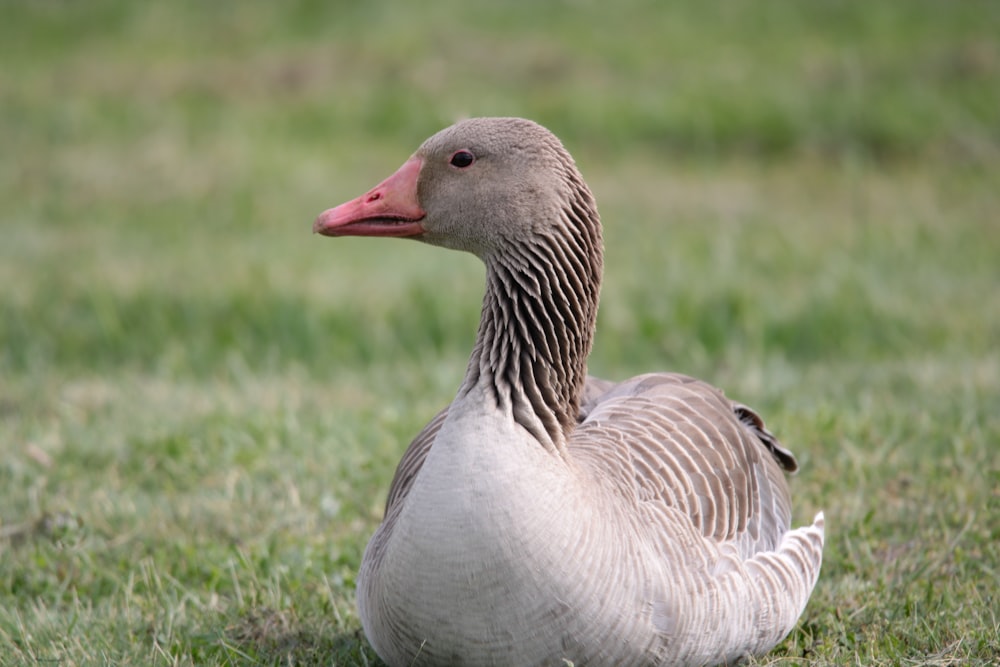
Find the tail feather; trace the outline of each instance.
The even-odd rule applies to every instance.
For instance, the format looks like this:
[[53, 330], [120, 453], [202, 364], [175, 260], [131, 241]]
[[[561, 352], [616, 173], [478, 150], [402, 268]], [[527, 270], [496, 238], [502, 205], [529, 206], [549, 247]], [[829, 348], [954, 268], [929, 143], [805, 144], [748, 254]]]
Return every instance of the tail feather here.
[[718, 637], [715, 642], [716, 647], [727, 647], [721, 655], [708, 650], [698, 656], [706, 664], [732, 664], [749, 655], [761, 655], [768, 652], [791, 632], [802, 613], [817, 581], [821, 566], [824, 541], [824, 516], [819, 512], [811, 525], [786, 532], [776, 550], [761, 552], [739, 564], [733, 555], [723, 556], [731, 565], [716, 569], [720, 605], [715, 607]]
[[758, 554], [747, 563], [756, 589], [762, 597], [779, 601], [774, 610], [775, 616], [771, 626], [773, 630], [766, 642], [768, 646], [762, 648], [767, 651], [790, 633], [804, 610], [820, 574], [825, 536], [825, 516], [820, 512], [815, 516], [813, 524], [790, 531], [783, 536], [780, 546], [776, 551]]

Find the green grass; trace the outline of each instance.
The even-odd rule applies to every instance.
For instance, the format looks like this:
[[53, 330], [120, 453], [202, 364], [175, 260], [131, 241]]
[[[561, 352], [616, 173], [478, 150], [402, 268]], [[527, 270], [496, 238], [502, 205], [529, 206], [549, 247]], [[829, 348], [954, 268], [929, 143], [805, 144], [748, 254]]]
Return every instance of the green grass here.
[[4, 2], [0, 38], [0, 529], [0, 664], [378, 664], [354, 615], [353, 583], [364, 544], [377, 523], [392, 471], [408, 440], [451, 395], [461, 380], [478, 313], [482, 273], [475, 259], [401, 241], [319, 239], [308, 232], [315, 213], [359, 193], [395, 169], [424, 138], [461, 115], [514, 114], [538, 119], [563, 138], [597, 194], [606, 226], [607, 273], [592, 372], [614, 379], [657, 368], [697, 374], [761, 410], [803, 466], [791, 483], [799, 523], [824, 508], [829, 537], [821, 580], [797, 630], [773, 654], [753, 664], [991, 664], [1000, 654], [1000, 190], [1000, 5], [988, 2], [714, 2], [442, 3], [89, 2]]

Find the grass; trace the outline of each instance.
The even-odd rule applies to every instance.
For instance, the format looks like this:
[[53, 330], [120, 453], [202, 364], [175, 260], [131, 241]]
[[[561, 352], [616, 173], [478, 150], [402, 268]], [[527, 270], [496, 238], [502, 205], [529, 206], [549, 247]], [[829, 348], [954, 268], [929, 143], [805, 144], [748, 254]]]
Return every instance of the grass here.
[[0, 285], [0, 664], [378, 664], [354, 616], [353, 580], [365, 542], [377, 523], [393, 468], [409, 438], [450, 398], [463, 372], [478, 312], [482, 271], [474, 259], [404, 242], [314, 239], [308, 228], [317, 211], [358, 194], [395, 168], [429, 134], [464, 114], [516, 114], [538, 119], [564, 138], [598, 196], [606, 226], [607, 276], [592, 372], [615, 379], [655, 368], [702, 376], [762, 411], [803, 465], [792, 485], [798, 522], [824, 508], [829, 537], [821, 580], [797, 630], [771, 655], [751, 664], [991, 664], [1000, 652], [1000, 347], [1000, 219], [1000, 50], [995, 39], [1000, 13], [994, 3], [679, 3], [438, 3], [430, 7], [392, 3], [69, 3], [5, 3], [0, 36]]

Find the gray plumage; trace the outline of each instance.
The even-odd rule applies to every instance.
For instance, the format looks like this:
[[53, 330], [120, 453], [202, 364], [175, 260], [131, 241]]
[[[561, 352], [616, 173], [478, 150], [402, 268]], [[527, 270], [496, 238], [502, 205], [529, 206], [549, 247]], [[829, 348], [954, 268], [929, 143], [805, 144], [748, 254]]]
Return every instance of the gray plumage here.
[[[402, 458], [390, 488], [385, 517], [367, 547], [358, 579], [358, 605], [365, 632], [378, 654], [391, 665], [691, 665], [730, 663], [744, 656], [766, 653], [789, 633], [804, 608], [820, 570], [823, 542], [822, 513], [811, 526], [790, 531], [791, 505], [783, 470], [795, 471], [795, 459], [765, 427], [759, 415], [705, 383], [679, 374], [653, 373], [616, 384], [586, 376], [586, 364], [594, 333], [602, 268], [601, 228], [594, 199], [566, 149], [550, 132], [530, 121], [506, 117], [465, 120], [431, 137], [414, 155], [420, 169], [408, 215], [359, 216], [370, 227], [410, 225], [417, 240], [476, 253], [486, 264], [486, 287], [478, 333], [466, 375], [454, 401], [418, 434]], [[389, 196], [376, 188], [364, 203]], [[474, 161], [454, 160], [456, 152], [470, 153]]]

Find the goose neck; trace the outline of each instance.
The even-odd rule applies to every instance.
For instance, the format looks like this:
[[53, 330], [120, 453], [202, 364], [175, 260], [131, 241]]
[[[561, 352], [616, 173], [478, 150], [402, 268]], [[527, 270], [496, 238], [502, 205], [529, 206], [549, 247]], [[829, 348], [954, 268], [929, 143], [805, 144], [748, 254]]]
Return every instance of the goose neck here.
[[546, 448], [559, 452], [576, 421], [586, 374], [586, 361], [591, 349], [599, 297], [601, 266], [599, 230], [595, 238], [584, 239], [568, 235], [544, 237], [516, 245], [486, 257], [487, 281], [477, 340], [469, 366], [465, 387], [482, 386], [490, 394], [498, 409], [506, 412]]

